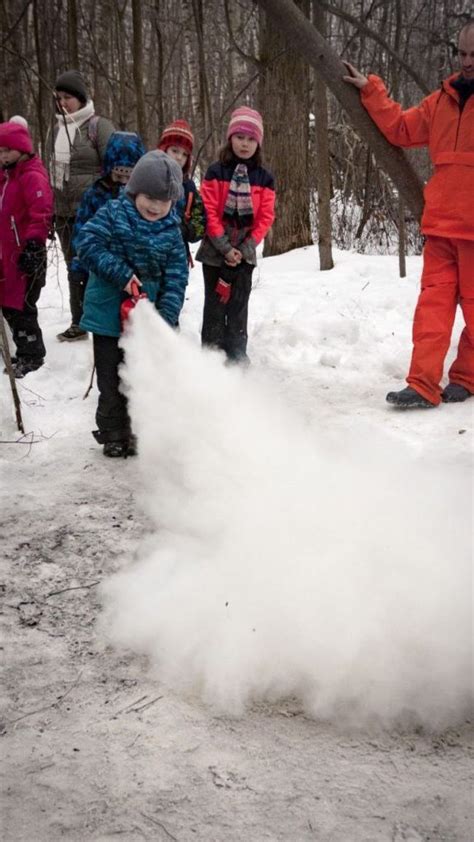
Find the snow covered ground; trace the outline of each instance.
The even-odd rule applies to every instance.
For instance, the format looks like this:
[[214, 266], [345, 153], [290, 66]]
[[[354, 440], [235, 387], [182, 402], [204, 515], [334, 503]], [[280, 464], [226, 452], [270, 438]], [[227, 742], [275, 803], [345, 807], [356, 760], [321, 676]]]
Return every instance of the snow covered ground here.
[[[249, 372], [224, 368], [218, 354], [203, 354], [198, 346], [203, 287], [199, 265], [192, 272], [178, 337], [164, 329], [146, 304], [138, 309], [127, 342], [131, 410], [140, 445], [139, 459], [106, 460], [92, 438], [96, 391], [83, 400], [92, 368], [92, 343], [59, 344], [54, 336], [69, 323], [64, 267], [55, 260], [39, 311], [49, 355], [44, 367], [18, 383], [27, 435], [18, 442], [6, 376], [0, 393], [3, 569], [5, 662], [4, 680], [2, 837], [7, 840], [108, 839], [245, 840], [375, 840], [469, 840], [472, 836], [471, 726], [468, 716], [472, 645], [471, 579], [473, 402], [402, 413], [384, 403], [387, 390], [404, 386], [421, 259], [408, 258], [408, 278], [398, 279], [396, 258], [336, 252], [334, 271], [319, 273], [316, 247], [260, 261], [250, 302]], [[460, 318], [453, 333], [452, 359], [461, 327]]]

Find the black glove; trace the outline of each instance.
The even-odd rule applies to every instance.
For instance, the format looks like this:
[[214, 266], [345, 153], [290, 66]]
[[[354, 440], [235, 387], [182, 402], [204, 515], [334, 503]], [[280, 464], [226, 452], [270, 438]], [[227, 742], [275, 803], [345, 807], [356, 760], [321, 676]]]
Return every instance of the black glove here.
[[19, 270], [30, 278], [34, 279], [46, 273], [47, 261], [46, 248], [43, 242], [36, 240], [27, 240], [23, 249], [18, 258], [18, 266]]

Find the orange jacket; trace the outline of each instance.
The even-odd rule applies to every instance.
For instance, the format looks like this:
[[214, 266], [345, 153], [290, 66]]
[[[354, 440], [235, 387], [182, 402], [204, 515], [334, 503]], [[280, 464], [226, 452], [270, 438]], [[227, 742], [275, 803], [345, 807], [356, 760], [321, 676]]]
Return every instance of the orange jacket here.
[[361, 91], [361, 101], [373, 120], [388, 140], [396, 146], [411, 147], [428, 146], [434, 172], [424, 190], [425, 204], [421, 225], [423, 233], [429, 235], [474, 240], [473, 200], [474, 196], [474, 95], [470, 96], [461, 112], [458, 93], [449, 85], [459, 74], [454, 74], [443, 82], [440, 90], [434, 92], [421, 101], [419, 105], [403, 111], [400, 105], [389, 98], [383, 81], [375, 75], [369, 75], [369, 83]]

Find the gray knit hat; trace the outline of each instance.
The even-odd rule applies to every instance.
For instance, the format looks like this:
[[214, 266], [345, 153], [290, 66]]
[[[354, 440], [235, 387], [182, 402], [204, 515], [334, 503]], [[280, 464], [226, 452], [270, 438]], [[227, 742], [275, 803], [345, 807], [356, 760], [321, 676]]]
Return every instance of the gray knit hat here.
[[78, 99], [85, 105], [88, 99], [88, 94], [85, 81], [81, 73], [76, 70], [70, 70], [61, 74], [57, 79], [55, 85], [55, 91], [62, 91], [76, 97]]
[[133, 197], [140, 193], [144, 193], [154, 199], [165, 201], [171, 200], [174, 205], [183, 195], [183, 176], [181, 167], [177, 162], [165, 153], [159, 150], [152, 150], [144, 155], [135, 166], [125, 190], [127, 194]]

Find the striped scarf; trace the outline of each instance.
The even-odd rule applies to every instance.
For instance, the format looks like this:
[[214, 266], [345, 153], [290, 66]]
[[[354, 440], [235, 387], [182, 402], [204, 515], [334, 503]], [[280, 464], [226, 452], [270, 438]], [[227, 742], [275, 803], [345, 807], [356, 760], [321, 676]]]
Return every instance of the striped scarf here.
[[251, 191], [247, 167], [245, 164], [239, 163], [235, 168], [230, 183], [223, 214], [224, 219], [232, 222], [235, 227], [240, 228], [250, 227], [253, 221], [253, 208], [251, 196]]

